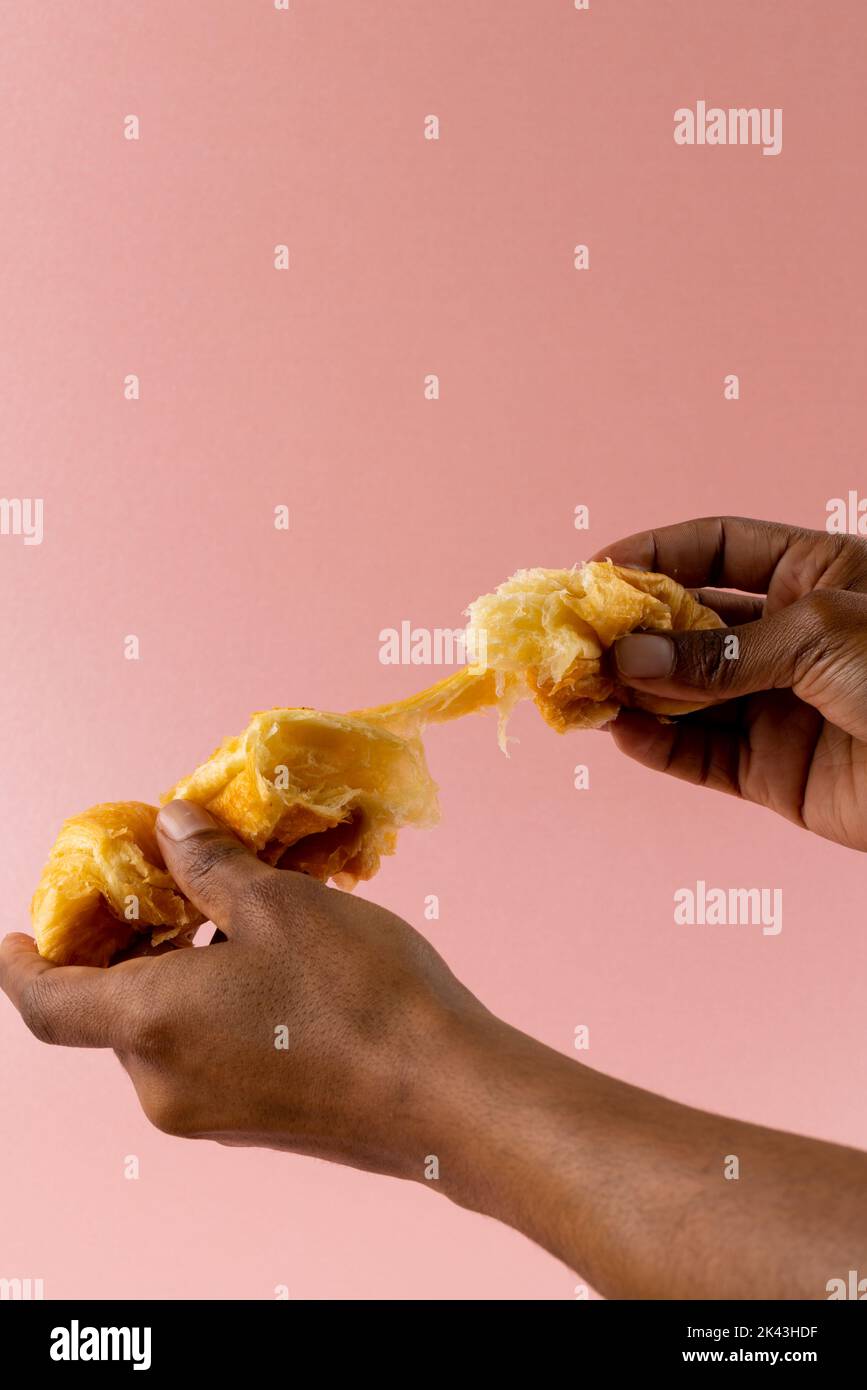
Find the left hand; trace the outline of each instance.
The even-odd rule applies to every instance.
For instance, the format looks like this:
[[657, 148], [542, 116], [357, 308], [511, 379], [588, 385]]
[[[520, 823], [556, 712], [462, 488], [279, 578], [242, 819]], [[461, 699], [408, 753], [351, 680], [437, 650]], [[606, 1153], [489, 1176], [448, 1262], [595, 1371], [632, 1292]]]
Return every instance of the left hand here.
[[461, 1069], [464, 1046], [476, 1026], [496, 1021], [455, 977], [423, 936], [385, 909], [295, 873], [265, 866], [199, 806], [176, 801], [159, 813], [158, 836], [167, 866], [184, 892], [225, 936], [211, 946], [136, 956], [105, 969], [54, 965], [40, 957], [30, 936], [8, 935], [0, 948], [0, 983], [37, 1037], [50, 1043], [114, 1048], [132, 1080], [146, 1114], [157, 1127], [171, 1134], [285, 1149], [421, 1180], [433, 1137], [449, 1127], [451, 1080]]

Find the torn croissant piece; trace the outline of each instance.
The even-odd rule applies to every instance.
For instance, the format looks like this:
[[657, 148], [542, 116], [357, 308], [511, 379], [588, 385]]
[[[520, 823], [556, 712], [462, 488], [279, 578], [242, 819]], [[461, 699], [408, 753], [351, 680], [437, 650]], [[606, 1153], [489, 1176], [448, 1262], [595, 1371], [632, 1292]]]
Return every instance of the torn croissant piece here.
[[662, 717], [686, 713], [699, 706], [657, 698], [630, 689], [619, 682], [610, 649], [617, 639], [635, 630], [664, 631], [722, 627], [722, 620], [668, 576], [620, 567], [608, 562], [591, 562], [571, 570], [532, 569], [518, 572], [493, 593], [477, 599], [468, 609], [470, 648], [485, 653], [486, 664], [504, 681], [523, 678], [544, 719], [557, 731], [598, 727], [614, 718], [622, 705], [642, 708]]
[[402, 737], [386, 727], [349, 715], [335, 715], [304, 709], [278, 709], [255, 715], [242, 736], [226, 740], [207, 762], [163, 797], [163, 803], [178, 797], [203, 804], [266, 862], [350, 886], [377, 873], [381, 855], [394, 852], [398, 830], [407, 825], [430, 827], [438, 820], [437, 790], [428, 770], [420, 737]]
[[112, 958], [131, 945], [142, 932], [147, 931], [154, 946], [202, 923], [204, 919], [182, 894], [165, 868], [154, 833], [157, 808], [137, 801], [99, 805], [64, 822], [33, 899], [31, 913], [38, 948], [43, 956], [60, 964], [108, 965]]
[[[431, 826], [438, 818], [436, 787], [430, 776], [420, 737], [400, 737], [385, 727], [354, 718], [302, 709], [278, 709], [255, 715], [242, 735], [227, 739], [203, 765], [162, 797], [163, 803], [177, 797], [203, 804], [265, 861], [348, 887], [377, 873], [381, 855], [394, 853], [398, 830], [406, 825]], [[157, 808], [139, 803], [102, 804], [64, 823], [32, 903], [32, 919], [39, 952], [56, 963], [104, 965], [141, 935], [156, 945], [205, 920], [185, 899], [164, 867], [154, 829]]]
[[[619, 684], [609, 653], [615, 639], [637, 629], [656, 631], [721, 627], [719, 617], [668, 577], [593, 562], [568, 570], [523, 570], [469, 607], [466, 643], [471, 663], [415, 696], [343, 716], [295, 707], [257, 713], [242, 734], [225, 740], [209, 759], [161, 799], [186, 798], [206, 807], [264, 861], [349, 887], [376, 874], [382, 856], [393, 853], [400, 828], [432, 826], [438, 819], [437, 789], [428, 772], [421, 735], [425, 726], [495, 707], [504, 749], [506, 718], [518, 700], [532, 698], [547, 722], [558, 731], [597, 727], [613, 718], [622, 704], [638, 705], [662, 717], [687, 712], [695, 706], [652, 699]], [[33, 900], [32, 917], [39, 952], [55, 962], [104, 965], [143, 936], [156, 944], [192, 931], [204, 919], [179, 891], [162, 861], [155, 833], [156, 807], [136, 802], [103, 804], [64, 822]]]

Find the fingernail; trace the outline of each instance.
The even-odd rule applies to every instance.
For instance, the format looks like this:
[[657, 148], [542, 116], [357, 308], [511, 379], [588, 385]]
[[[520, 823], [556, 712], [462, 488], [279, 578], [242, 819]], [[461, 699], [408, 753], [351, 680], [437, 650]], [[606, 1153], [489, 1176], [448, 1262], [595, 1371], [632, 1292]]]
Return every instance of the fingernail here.
[[673, 669], [675, 652], [673, 643], [667, 636], [655, 634], [633, 634], [621, 638], [615, 645], [615, 659], [619, 672], [626, 678], [650, 679], [668, 676]]
[[158, 828], [172, 840], [179, 841], [203, 832], [217, 828], [217, 824], [213, 817], [202, 807], [196, 803], [184, 800], [174, 800], [160, 810], [157, 819]]
[[636, 571], [644, 573], [648, 572], [646, 566], [630, 563], [621, 563], [618, 568]]

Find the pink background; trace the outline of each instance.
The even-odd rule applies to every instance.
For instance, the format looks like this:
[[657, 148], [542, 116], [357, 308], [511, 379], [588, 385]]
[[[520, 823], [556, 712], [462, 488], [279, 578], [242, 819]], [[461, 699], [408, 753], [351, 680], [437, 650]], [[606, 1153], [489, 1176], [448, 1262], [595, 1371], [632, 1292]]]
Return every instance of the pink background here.
[[[29, 897], [62, 817], [100, 800], [156, 797], [258, 708], [283, 702], [341, 709], [396, 697], [438, 673], [380, 666], [377, 633], [389, 625], [455, 626], [466, 603], [523, 565], [567, 565], [629, 530], [728, 510], [823, 527], [827, 500], [859, 485], [865, 438], [865, 6], [858, 0], [823, 7], [782, 0], [594, 0], [586, 14], [567, 0], [293, 0], [287, 14], [267, 0], [82, 0], [66, 5], [7, 0], [0, 12], [4, 205], [0, 242], [5, 344], [0, 380], [3, 495], [46, 499], [43, 546], [0, 537], [5, 927], [25, 927]], [[590, 1024], [592, 1065], [692, 1104], [865, 1146], [863, 858], [797, 832], [764, 812], [645, 772], [598, 734], [559, 739], [526, 707], [513, 721], [520, 743], [506, 762], [487, 719], [433, 731], [427, 741], [445, 815], [434, 833], [406, 833], [398, 856], [365, 891], [420, 927], [493, 1010], [567, 1053], [577, 1024]], [[307, 1160], [170, 1139], [149, 1128], [112, 1054], [43, 1048], [3, 1006], [0, 1276], [43, 1277], [47, 1296], [268, 1298], [284, 1283], [293, 1298], [573, 1298], [576, 1276], [519, 1236], [417, 1188]], [[783, 149], [676, 147], [672, 112], [697, 101], [784, 108]], [[695, 882], [784, 888], [784, 929], [674, 927], [672, 893]], [[741, 374], [741, 401], [723, 401], [726, 373]], [[577, 762], [590, 764], [591, 791], [572, 790]], [[591, 271], [573, 270], [572, 247], [590, 245]], [[123, 400], [123, 377], [140, 374], [142, 399]], [[441, 921], [423, 921], [427, 893], [441, 895]], [[289, 273], [271, 268], [277, 242], [290, 245]], [[142, 660], [123, 660], [125, 634], [140, 636]], [[590, 535], [572, 527], [577, 504], [590, 506]], [[124, 1155], [141, 1157], [140, 1181], [123, 1179]], [[423, 377], [440, 375], [441, 400], [424, 400]], [[440, 142], [423, 140], [425, 115], [441, 118]], [[288, 534], [271, 524], [277, 503], [292, 509]], [[121, 136], [128, 113], [142, 120], [138, 144]]]

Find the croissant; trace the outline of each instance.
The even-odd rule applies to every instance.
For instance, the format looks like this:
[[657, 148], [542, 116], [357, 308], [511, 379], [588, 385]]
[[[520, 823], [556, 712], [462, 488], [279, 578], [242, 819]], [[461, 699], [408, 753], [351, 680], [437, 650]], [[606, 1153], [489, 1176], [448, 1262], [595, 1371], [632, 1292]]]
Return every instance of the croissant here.
[[[531, 697], [548, 724], [558, 731], [597, 727], [613, 719], [622, 705], [640, 706], [663, 718], [695, 707], [651, 698], [620, 685], [607, 654], [614, 640], [637, 628], [657, 631], [721, 627], [720, 618], [667, 576], [616, 567], [608, 560], [566, 570], [523, 570], [468, 607], [467, 646], [473, 661], [429, 688], [398, 702], [341, 715], [300, 708], [280, 708], [256, 714], [242, 734], [226, 739], [211, 757], [161, 799], [185, 798], [203, 804], [264, 861], [349, 887], [376, 874], [382, 856], [394, 853], [398, 833], [404, 826], [430, 827], [439, 819], [437, 789], [427, 767], [422, 739], [423, 727], [488, 708], [499, 712], [501, 746], [506, 749], [505, 722], [517, 701]], [[101, 804], [64, 822], [32, 901], [32, 920], [39, 952], [53, 962], [104, 965], [144, 936], [154, 945], [193, 931], [204, 919], [176, 886], [162, 860], [155, 833], [156, 807], [138, 802]]]

